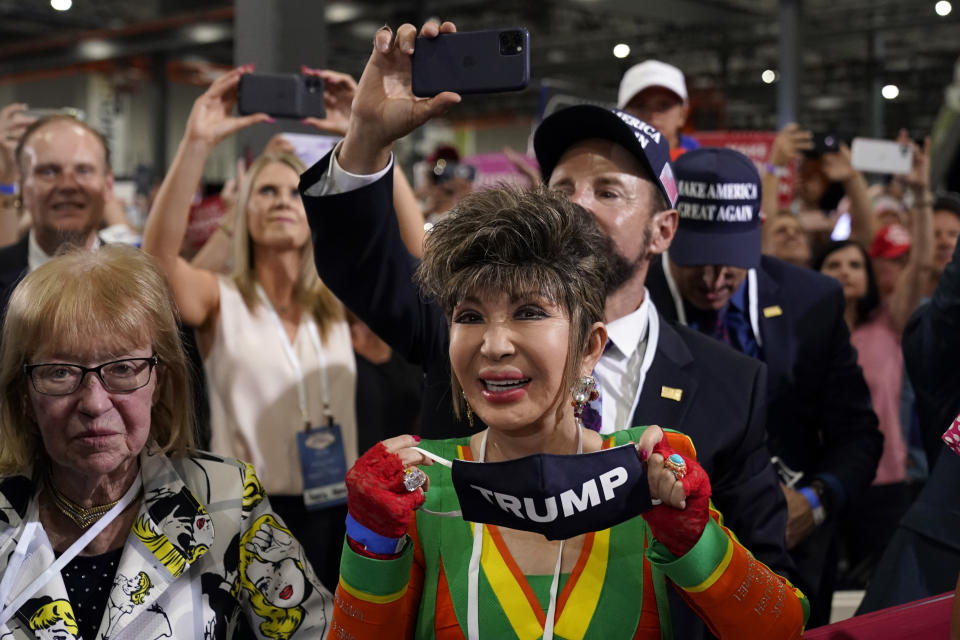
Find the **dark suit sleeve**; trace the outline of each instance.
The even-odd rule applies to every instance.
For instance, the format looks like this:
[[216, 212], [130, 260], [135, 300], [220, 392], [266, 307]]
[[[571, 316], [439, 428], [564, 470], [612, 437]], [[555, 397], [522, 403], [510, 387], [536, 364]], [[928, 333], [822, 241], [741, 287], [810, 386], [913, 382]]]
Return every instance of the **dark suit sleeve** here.
[[923, 442], [932, 467], [934, 459], [943, 448], [941, 436], [960, 409], [960, 396], [958, 392], [958, 371], [957, 364], [960, 360], [960, 243], [958, 243], [951, 261], [947, 265], [930, 302], [920, 307], [911, 317], [904, 331], [902, 346], [907, 371], [916, 392]]
[[835, 509], [858, 497], [870, 484], [874, 478], [883, 446], [883, 438], [862, 371], [858, 364], [856, 351], [850, 343], [850, 335], [843, 316], [844, 300], [839, 286], [832, 288], [823, 304], [818, 305], [816, 313], [821, 318], [810, 317], [806, 321], [815, 322], [831, 336], [826, 344], [827, 352], [823, 354], [822, 378], [819, 385], [820, 436], [823, 444], [823, 454], [816, 466], [815, 474], [830, 488]]
[[787, 517], [786, 503], [766, 445], [766, 365], [759, 362], [753, 375], [748, 422], [736, 447], [718, 454], [711, 482], [714, 504], [724, 516], [726, 526], [736, 533], [741, 543], [759, 560], [776, 572], [796, 583], [795, 567], [785, 549], [785, 532]]
[[371, 185], [345, 193], [315, 197], [304, 194], [305, 190], [319, 181], [328, 168], [329, 154], [301, 176], [300, 188], [312, 234], [316, 267], [320, 278], [343, 303], [407, 361], [427, 367], [434, 362], [445, 362], [447, 357], [448, 327], [443, 313], [435, 304], [422, 300], [412, 280], [416, 262], [403, 245], [392, 201], [392, 171]]

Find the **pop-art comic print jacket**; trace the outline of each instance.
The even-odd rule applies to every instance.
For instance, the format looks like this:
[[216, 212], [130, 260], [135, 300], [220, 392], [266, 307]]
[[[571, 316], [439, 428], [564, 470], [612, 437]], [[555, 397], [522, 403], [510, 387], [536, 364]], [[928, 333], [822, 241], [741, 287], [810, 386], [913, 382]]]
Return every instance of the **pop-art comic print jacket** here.
[[[314, 575], [300, 545], [274, 512], [251, 465], [199, 451], [180, 458], [144, 452], [140, 458], [143, 487], [141, 507], [124, 546], [96, 637], [82, 640], [225, 640], [236, 637], [276, 640], [315, 639], [326, 635], [333, 600]], [[60, 575], [56, 575], [27, 601], [0, 632], [0, 640], [33, 640], [49, 637], [80, 640], [72, 605]], [[27, 523], [37, 515], [37, 484], [28, 476], [12, 476], [0, 479], [0, 576], [4, 573]], [[55, 561], [55, 554], [42, 528], [30, 544], [8, 601], [17, 595]]]

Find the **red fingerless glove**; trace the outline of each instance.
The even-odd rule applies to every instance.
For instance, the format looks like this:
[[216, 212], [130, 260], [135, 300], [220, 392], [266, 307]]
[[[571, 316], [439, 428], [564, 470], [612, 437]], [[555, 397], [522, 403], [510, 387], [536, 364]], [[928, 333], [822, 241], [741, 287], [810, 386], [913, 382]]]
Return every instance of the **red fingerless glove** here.
[[[699, 540], [709, 518], [709, 500], [711, 493], [710, 481], [705, 471], [696, 461], [678, 453], [683, 458], [686, 465], [686, 474], [681, 481], [686, 494], [686, 508], [682, 510], [664, 504], [656, 506], [643, 514], [655, 538], [677, 557], [685, 555]], [[662, 455], [665, 459], [676, 452], [663, 440], [653, 448], [653, 452]]]
[[378, 443], [357, 460], [346, 476], [348, 510], [355, 520], [376, 533], [389, 538], [400, 538], [407, 533], [414, 510], [424, 503], [425, 497], [422, 490], [408, 492], [403, 484], [404, 468], [399, 457], [388, 451], [382, 443]]

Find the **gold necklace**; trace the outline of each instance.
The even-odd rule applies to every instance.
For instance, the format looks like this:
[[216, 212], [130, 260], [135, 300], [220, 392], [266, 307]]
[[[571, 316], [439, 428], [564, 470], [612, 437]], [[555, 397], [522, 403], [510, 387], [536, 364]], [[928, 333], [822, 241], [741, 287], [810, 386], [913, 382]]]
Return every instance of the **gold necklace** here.
[[77, 504], [64, 495], [59, 491], [51, 480], [48, 483], [54, 504], [58, 510], [72, 521], [80, 528], [85, 530], [95, 523], [113, 507], [119, 503], [120, 499], [114, 501], [107, 504], [94, 506], [87, 508]]

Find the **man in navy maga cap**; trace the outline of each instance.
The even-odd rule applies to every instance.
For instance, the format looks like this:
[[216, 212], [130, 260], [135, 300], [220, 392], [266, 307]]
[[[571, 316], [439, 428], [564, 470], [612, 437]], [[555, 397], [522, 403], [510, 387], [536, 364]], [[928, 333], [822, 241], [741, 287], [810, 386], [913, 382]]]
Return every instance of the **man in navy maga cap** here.
[[753, 162], [737, 151], [719, 148], [690, 150], [673, 163], [677, 180], [679, 227], [668, 252], [652, 266], [647, 282], [653, 299], [663, 315], [713, 337], [768, 364], [768, 449], [783, 462], [782, 478], [790, 480], [803, 473], [791, 488], [783, 487], [788, 503], [787, 545], [801, 575], [815, 590], [808, 594], [812, 607], [810, 626], [828, 622], [835, 563], [831, 542], [840, 514], [871, 484], [882, 448], [882, 437], [843, 317], [844, 300], [838, 283], [816, 272], [761, 255], [760, 178]]
[[[606, 433], [634, 425], [655, 424], [678, 429], [693, 437], [700, 462], [710, 474], [714, 500], [728, 524], [757, 559], [790, 578], [793, 566], [783, 547], [787, 508], [765, 446], [764, 406], [766, 377], [763, 365], [687, 328], [673, 328], [661, 319], [643, 286], [651, 258], [667, 249], [676, 230], [675, 187], [667, 142], [659, 130], [624, 112], [583, 105], [562, 110], [545, 119], [535, 134], [536, 154], [546, 181], [589, 210], [612, 241], [612, 254], [619, 276], [608, 292], [605, 312], [611, 343], [595, 371], [603, 396], [601, 429]], [[400, 238], [391, 201], [392, 144], [450, 105], [417, 99], [409, 93], [409, 64], [396, 49], [372, 54], [354, 100], [347, 135], [334, 151], [302, 176], [300, 185], [313, 234], [316, 267], [325, 284], [361, 319], [408, 361], [424, 366], [426, 374], [420, 434], [432, 438], [470, 435], [478, 429], [455, 417], [451, 407], [447, 320], [439, 306], [421, 298], [411, 280], [414, 265]], [[703, 633], [703, 623], [688, 611], [673, 618], [677, 637], [694, 638]], [[388, 96], [391, 109], [382, 108]]]

